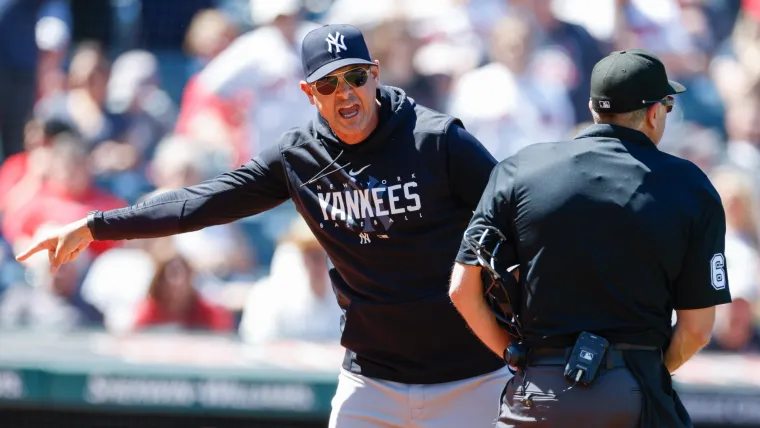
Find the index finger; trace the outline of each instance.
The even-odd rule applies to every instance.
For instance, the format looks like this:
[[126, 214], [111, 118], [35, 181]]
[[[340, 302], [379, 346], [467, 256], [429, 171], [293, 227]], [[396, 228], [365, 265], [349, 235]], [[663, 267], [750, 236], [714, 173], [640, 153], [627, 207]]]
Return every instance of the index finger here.
[[25, 260], [34, 254], [40, 251], [45, 250], [55, 249], [54, 242], [54, 238], [51, 238], [40, 241], [36, 244], [20, 254], [15, 259], [20, 262]]

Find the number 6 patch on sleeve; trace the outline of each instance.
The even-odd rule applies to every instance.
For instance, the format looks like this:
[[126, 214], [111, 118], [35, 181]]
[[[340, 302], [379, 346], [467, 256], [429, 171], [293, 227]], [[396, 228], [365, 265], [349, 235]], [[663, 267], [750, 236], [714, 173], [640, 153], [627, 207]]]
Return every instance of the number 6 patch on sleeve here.
[[726, 286], [725, 258], [722, 253], [716, 253], [711, 259], [710, 263], [711, 273], [711, 283], [713, 287], [717, 290], [723, 290]]

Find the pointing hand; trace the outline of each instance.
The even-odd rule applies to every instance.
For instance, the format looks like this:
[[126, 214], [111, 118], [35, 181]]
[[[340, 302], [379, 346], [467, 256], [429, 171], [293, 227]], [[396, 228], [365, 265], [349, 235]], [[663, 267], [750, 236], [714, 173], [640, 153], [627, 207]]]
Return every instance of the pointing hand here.
[[94, 240], [88, 227], [86, 218], [64, 226], [36, 240], [32, 246], [16, 257], [19, 262], [26, 260], [34, 254], [43, 250], [47, 250], [49, 259], [51, 272], [55, 273], [62, 264], [75, 260], [81, 251], [82, 251]]

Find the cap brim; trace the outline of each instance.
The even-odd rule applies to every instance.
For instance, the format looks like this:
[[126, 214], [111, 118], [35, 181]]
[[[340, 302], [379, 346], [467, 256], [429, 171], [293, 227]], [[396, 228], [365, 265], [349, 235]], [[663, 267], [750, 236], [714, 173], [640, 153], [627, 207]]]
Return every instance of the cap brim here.
[[324, 65], [315, 71], [309, 76], [307, 76], [306, 81], [308, 83], [312, 83], [341, 68], [351, 65], [376, 65], [374, 62], [359, 58], [345, 58], [340, 60], [334, 61]]
[[686, 90], [685, 86], [675, 81], [671, 80], [669, 80], [670, 91], [668, 95], [679, 94], [685, 92]]

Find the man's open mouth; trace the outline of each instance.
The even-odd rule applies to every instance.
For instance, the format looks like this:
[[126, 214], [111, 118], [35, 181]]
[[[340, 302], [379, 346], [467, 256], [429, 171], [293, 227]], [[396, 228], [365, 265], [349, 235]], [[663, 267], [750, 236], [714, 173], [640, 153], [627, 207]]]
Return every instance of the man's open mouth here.
[[338, 112], [341, 117], [345, 119], [350, 119], [358, 115], [359, 113], [359, 106], [355, 104], [352, 105], [347, 107], [343, 107], [338, 109]]

